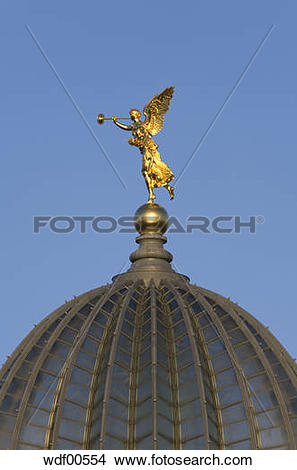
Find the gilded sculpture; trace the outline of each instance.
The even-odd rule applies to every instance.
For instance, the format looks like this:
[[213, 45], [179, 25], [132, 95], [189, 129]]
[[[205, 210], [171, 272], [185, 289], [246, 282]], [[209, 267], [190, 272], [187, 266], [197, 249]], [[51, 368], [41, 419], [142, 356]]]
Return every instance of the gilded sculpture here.
[[[107, 119], [112, 119], [115, 125], [124, 130], [132, 132], [133, 137], [128, 140], [129, 145], [138, 147], [142, 155], [142, 171], [147, 187], [149, 195], [148, 203], [153, 203], [156, 197], [154, 193], [154, 188], [165, 187], [168, 191], [171, 199], [174, 199], [174, 188], [169, 183], [174, 179], [174, 175], [166, 163], [163, 162], [158, 151], [158, 146], [154, 141], [152, 137], [160, 132], [164, 123], [164, 116], [168, 111], [170, 102], [174, 91], [174, 86], [166, 88], [163, 92], [154, 96], [143, 109], [144, 121], [141, 120], [141, 112], [137, 109], [130, 109], [130, 118], [118, 118], [114, 116], [111, 118], [105, 118], [103, 114], [98, 114], [97, 121], [100, 125]], [[119, 119], [131, 119], [132, 123], [127, 125], [119, 121]]]

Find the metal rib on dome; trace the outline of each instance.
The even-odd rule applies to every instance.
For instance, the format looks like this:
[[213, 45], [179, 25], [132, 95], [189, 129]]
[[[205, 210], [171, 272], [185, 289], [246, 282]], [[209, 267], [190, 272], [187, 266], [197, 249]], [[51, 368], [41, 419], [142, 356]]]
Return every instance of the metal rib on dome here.
[[113, 283], [91, 291], [63, 305], [34, 328], [4, 365], [0, 374], [0, 449], [9, 449], [295, 449], [297, 445], [297, 368], [291, 357], [263, 325], [237, 305], [217, 294], [190, 284], [185, 276], [178, 274], [170, 267], [171, 255], [162, 248], [167, 239], [158, 233], [146, 233], [138, 237], [139, 249], [131, 255], [132, 266], [127, 273], [116, 276]]

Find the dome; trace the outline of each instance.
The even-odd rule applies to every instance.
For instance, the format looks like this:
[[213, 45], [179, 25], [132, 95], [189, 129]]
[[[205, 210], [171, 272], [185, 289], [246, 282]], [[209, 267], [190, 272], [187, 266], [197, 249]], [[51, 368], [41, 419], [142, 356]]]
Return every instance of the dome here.
[[162, 247], [167, 238], [153, 231], [141, 233], [137, 240], [140, 246], [130, 257], [132, 265], [126, 273], [115, 276], [112, 283], [92, 290], [66, 303], [48, 316], [32, 330], [7, 361], [0, 373], [0, 449], [297, 449], [297, 369], [294, 361], [266, 327], [236, 304], [218, 294], [191, 284], [186, 276], [175, 272], [171, 267], [172, 255]]

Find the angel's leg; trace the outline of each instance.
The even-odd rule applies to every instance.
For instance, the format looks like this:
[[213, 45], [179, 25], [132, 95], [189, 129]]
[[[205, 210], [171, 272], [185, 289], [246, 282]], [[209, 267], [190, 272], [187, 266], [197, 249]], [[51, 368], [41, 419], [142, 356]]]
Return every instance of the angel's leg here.
[[149, 194], [149, 200], [146, 202], [151, 203], [152, 203], [156, 197], [153, 191], [152, 181], [146, 170], [143, 170], [142, 172], [146, 183]]
[[154, 187], [153, 181], [149, 173], [151, 166], [151, 159], [146, 152], [143, 156], [143, 162], [142, 173], [144, 177], [147, 187], [149, 194], [149, 198], [148, 203], [152, 203], [155, 199], [156, 197], [153, 191], [153, 187]]
[[165, 186], [168, 191], [170, 195], [170, 199], [173, 199], [174, 197], [174, 187], [170, 186], [171, 185], [167, 184]]

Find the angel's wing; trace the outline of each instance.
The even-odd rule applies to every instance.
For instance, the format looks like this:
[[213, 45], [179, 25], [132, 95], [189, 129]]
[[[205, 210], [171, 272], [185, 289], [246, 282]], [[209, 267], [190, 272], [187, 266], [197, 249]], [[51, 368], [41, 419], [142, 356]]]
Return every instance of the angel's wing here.
[[171, 99], [173, 95], [174, 90], [174, 86], [172, 86], [167, 88], [161, 93], [155, 96], [148, 102], [143, 111], [146, 119], [145, 120], [144, 125], [149, 133], [152, 135], [155, 135], [162, 129], [164, 121], [164, 116], [168, 110]]

